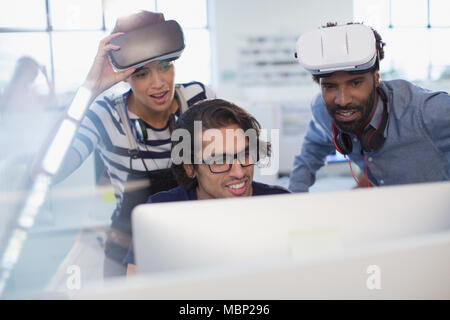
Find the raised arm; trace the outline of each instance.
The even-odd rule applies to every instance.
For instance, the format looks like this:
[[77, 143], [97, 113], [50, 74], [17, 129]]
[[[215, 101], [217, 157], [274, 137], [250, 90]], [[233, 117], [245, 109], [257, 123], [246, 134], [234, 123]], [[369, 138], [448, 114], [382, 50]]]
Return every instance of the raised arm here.
[[[115, 33], [108, 36], [101, 40], [99, 44], [98, 50], [90, 70], [82, 86], [83, 88], [88, 90], [89, 94], [89, 99], [86, 105], [91, 105], [97, 96], [114, 85], [128, 78], [135, 70], [133, 67], [122, 72], [115, 72], [108, 58], [108, 51], [113, 50], [119, 50], [120, 47], [109, 43], [111, 39], [123, 33]], [[31, 170], [31, 176], [34, 180], [42, 170], [42, 162], [48, 150], [49, 145], [51, 144], [63, 120], [67, 118], [69, 107], [60, 118], [50, 132], [35, 158]], [[60, 168], [54, 178], [55, 182], [63, 180], [79, 167], [86, 157], [81, 157], [73, 147], [69, 149]], [[81, 125], [78, 122], [78, 127]]]
[[326, 155], [333, 153], [335, 150], [334, 146], [331, 141], [327, 137], [318, 123], [314, 119], [310, 121], [300, 154], [295, 157], [293, 171], [291, 172], [289, 184], [289, 189], [294, 192], [308, 192], [310, 187], [315, 183], [316, 173], [325, 163]]

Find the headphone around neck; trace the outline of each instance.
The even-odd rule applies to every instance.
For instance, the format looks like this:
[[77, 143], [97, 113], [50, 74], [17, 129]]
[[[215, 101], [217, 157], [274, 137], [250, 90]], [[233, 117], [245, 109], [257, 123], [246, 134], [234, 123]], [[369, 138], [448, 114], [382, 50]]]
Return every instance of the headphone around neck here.
[[[384, 132], [388, 121], [387, 100], [386, 94], [384, 92], [381, 88], [377, 87], [377, 91], [383, 102], [383, 113], [381, 121], [377, 128], [375, 128], [370, 125], [365, 128], [360, 140], [363, 152], [372, 152], [377, 150], [381, 148], [385, 141]], [[334, 144], [336, 148], [341, 154], [346, 155], [351, 154], [353, 149], [352, 139], [349, 134], [340, 131], [332, 120], [333, 140]]]
[[138, 118], [139, 119], [133, 119], [133, 121], [130, 120], [130, 125], [135, 135], [136, 140], [140, 143], [145, 143], [148, 139], [147, 129], [146, 125], [144, 121]]
[[[132, 132], [134, 132], [136, 140], [140, 143], [144, 144], [146, 143], [148, 139], [147, 126], [143, 120], [139, 118], [131, 120], [129, 120], [130, 125], [132, 129]], [[172, 133], [178, 120], [178, 116], [175, 114], [170, 114], [168, 121], [168, 126], [170, 133]]]

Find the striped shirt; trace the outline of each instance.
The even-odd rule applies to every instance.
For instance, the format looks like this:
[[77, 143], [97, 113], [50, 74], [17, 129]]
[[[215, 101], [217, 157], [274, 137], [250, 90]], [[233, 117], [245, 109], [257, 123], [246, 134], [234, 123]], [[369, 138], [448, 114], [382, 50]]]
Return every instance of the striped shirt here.
[[[149, 171], [168, 168], [171, 166], [171, 137], [168, 125], [161, 129], [156, 129], [144, 122], [147, 130], [147, 139], [146, 143], [137, 142], [140, 153], [140, 157], [132, 159], [129, 153], [130, 146], [118, 109], [121, 104], [125, 106], [130, 90], [115, 98], [105, 96], [91, 105], [84, 118], [76, 135], [71, 147], [72, 151], [79, 155], [80, 162], [73, 165], [62, 176], [66, 176], [79, 167], [84, 160], [96, 149], [98, 150], [110, 179], [119, 207], [123, 198], [124, 184], [132, 170], [142, 173], [146, 171], [145, 165]], [[199, 82], [191, 82], [184, 84], [176, 84], [175, 89], [175, 97], [178, 101], [178, 106], [182, 105], [180, 99], [184, 98], [188, 107], [201, 100], [216, 98], [211, 89]], [[137, 115], [128, 110], [129, 121], [134, 123], [133, 119], [138, 119]]]

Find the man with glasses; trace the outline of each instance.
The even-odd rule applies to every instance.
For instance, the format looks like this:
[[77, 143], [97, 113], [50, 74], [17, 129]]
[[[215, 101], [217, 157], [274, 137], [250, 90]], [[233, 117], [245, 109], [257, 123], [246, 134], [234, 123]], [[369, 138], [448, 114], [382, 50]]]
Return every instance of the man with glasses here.
[[[254, 165], [270, 155], [271, 148], [270, 143], [259, 140], [261, 126], [254, 117], [240, 107], [221, 99], [215, 99], [202, 101], [189, 108], [179, 119], [177, 129], [172, 136], [173, 141], [179, 134], [181, 138], [173, 142], [172, 151], [172, 168], [179, 186], [168, 191], [157, 193], [149, 198], [149, 203], [198, 200], [280, 194], [289, 193], [289, 191], [279, 186], [273, 186], [253, 181]], [[128, 274], [135, 274], [134, 256], [131, 247], [123, 263], [128, 265]]]

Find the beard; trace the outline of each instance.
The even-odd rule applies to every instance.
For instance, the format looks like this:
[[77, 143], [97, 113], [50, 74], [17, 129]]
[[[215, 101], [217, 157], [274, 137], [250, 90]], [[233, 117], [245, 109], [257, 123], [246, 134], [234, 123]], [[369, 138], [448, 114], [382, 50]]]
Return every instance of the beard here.
[[[350, 105], [344, 106], [336, 105], [332, 107], [329, 111], [329, 113], [338, 128], [343, 131], [352, 133], [357, 134], [363, 131], [368, 122], [370, 116], [374, 105], [376, 94], [376, 88], [375, 83], [368, 98], [359, 105]], [[340, 112], [351, 111], [356, 111], [360, 113], [360, 118], [350, 121], [343, 122], [336, 120], [336, 112]]]

